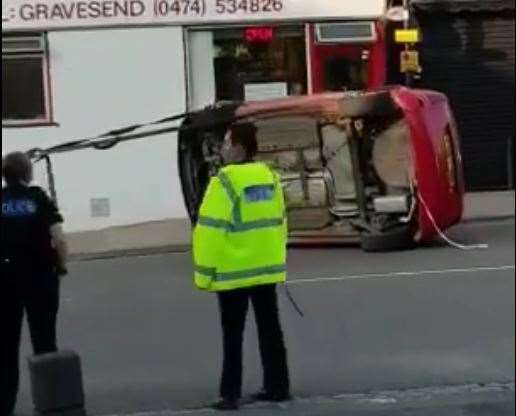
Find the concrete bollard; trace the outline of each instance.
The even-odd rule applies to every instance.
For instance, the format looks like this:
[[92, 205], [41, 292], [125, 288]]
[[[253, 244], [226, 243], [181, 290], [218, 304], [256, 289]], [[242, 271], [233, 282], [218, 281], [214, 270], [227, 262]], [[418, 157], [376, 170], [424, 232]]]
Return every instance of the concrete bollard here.
[[61, 351], [59, 352], [33, 356], [28, 359], [32, 390], [32, 396], [36, 416], [85, 416], [86, 414], [84, 407], [84, 393], [80, 358], [76, 353], [69, 351]]

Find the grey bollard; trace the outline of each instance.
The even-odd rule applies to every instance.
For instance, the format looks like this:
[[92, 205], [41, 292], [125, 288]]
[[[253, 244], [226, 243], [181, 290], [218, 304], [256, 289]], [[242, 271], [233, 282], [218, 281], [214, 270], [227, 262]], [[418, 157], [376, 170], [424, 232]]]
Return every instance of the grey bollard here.
[[59, 352], [33, 356], [28, 359], [32, 389], [32, 394], [36, 415], [53, 416], [85, 416], [84, 403], [84, 393], [80, 358], [76, 353], [69, 351], [61, 351]]

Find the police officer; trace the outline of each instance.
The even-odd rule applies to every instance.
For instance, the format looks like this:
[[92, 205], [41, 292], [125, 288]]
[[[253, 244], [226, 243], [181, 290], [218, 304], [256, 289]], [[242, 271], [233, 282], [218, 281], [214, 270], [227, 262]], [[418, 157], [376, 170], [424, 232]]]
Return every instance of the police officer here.
[[242, 387], [242, 364], [243, 336], [249, 301], [253, 305], [258, 329], [260, 349], [263, 367], [263, 390], [251, 397], [255, 400], [282, 402], [290, 399], [290, 386], [286, 351], [279, 317], [276, 285], [286, 281], [286, 258], [287, 228], [283, 193], [279, 177], [266, 164], [253, 162], [257, 149], [256, 128], [251, 123], [233, 125], [221, 152], [226, 165], [210, 182], [200, 208], [198, 221], [194, 231], [193, 242], [195, 269], [195, 284], [199, 289], [217, 293], [220, 309], [223, 334], [224, 361], [220, 392], [221, 399], [213, 407], [218, 410], [238, 410]]
[[2, 175], [6, 186], [2, 188], [1, 253], [2, 275], [1, 301], [2, 307], [2, 352], [0, 374], [1, 415], [12, 415], [15, 407], [19, 381], [19, 352], [23, 314], [27, 314], [34, 353], [39, 354], [57, 351], [56, 338], [56, 324], [59, 299], [59, 276], [66, 274], [66, 245], [61, 226], [63, 219], [55, 205], [41, 188], [29, 185], [33, 177], [31, 160], [23, 153], [10, 153], [2, 161]]

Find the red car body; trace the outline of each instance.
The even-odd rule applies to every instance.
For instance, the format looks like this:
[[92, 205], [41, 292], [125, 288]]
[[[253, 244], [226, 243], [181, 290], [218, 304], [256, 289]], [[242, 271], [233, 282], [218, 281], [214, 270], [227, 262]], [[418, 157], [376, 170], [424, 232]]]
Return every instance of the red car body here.
[[[455, 121], [446, 96], [432, 91], [401, 89], [391, 90], [391, 95], [396, 103], [402, 110], [409, 125], [411, 134], [412, 160], [414, 172], [414, 179], [420, 195], [425, 202], [438, 227], [444, 230], [461, 221], [463, 213], [464, 197], [464, 184], [462, 160], [459, 139]], [[418, 232], [415, 237], [419, 241], [427, 241], [434, 237], [436, 233], [435, 226], [426, 209], [420, 209], [418, 213]], [[451, 141], [452, 149], [447, 149], [444, 140], [447, 135]], [[449, 171], [449, 158], [452, 158], [454, 173]], [[455, 178], [449, 177], [451, 173]]]
[[[432, 91], [411, 89], [404, 87], [391, 87], [375, 91], [321, 94], [309, 96], [292, 97], [276, 100], [224, 105], [205, 110], [185, 123], [189, 130], [180, 135], [180, 169], [187, 206], [194, 221], [198, 204], [202, 197], [204, 185], [197, 174], [205, 162], [201, 161], [202, 133], [213, 128], [222, 141], [224, 133], [232, 124], [244, 120], [258, 123], [270, 120], [303, 117], [319, 120], [323, 123], [341, 123], [340, 127], [349, 120], [357, 126], [375, 124], [402, 122], [408, 131], [405, 142], [408, 162], [406, 168], [410, 183], [405, 192], [412, 195], [413, 204], [411, 209], [410, 240], [417, 243], [431, 240], [438, 233], [461, 221], [463, 212], [464, 184], [459, 138], [454, 118], [446, 95]], [[341, 236], [344, 242], [347, 235], [331, 234], [328, 239], [321, 238], [324, 232], [315, 235], [295, 233], [290, 236], [297, 242], [337, 242]], [[370, 200], [361, 207], [364, 228], [357, 227], [363, 240], [365, 234], [377, 234], [366, 222], [377, 213], [363, 213], [373, 205]], [[384, 247], [401, 248], [398, 235], [397, 241]], [[376, 241], [371, 251], [378, 251]]]

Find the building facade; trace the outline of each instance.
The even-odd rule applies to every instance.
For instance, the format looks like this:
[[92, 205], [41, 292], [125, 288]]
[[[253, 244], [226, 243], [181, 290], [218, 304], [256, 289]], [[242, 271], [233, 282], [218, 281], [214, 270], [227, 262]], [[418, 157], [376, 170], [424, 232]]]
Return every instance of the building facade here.
[[[359, 2], [296, 0], [87, 0], [68, 2], [9, 0], [3, 3], [2, 48], [2, 153], [48, 147], [70, 140], [87, 138], [112, 129], [153, 120], [206, 106], [222, 100], [255, 100], [332, 90], [373, 88], [385, 84], [385, 35], [383, 19], [388, 6], [383, 0], [364, 0]], [[67, 232], [78, 233], [120, 228], [145, 223], [175, 225], [167, 229], [172, 240], [186, 240], [189, 228], [177, 167], [177, 138], [174, 133], [126, 144], [109, 151], [86, 150], [52, 156], [58, 201], [67, 221]], [[36, 181], [46, 187], [48, 179], [43, 164], [37, 164]], [[99, 245], [98, 234], [90, 234], [93, 245]], [[121, 241], [120, 237], [110, 234], [101, 238]]]
[[[366, 0], [358, 2], [298, 0], [76, 0], [64, 3], [56, 0], [8, 0], [2, 3], [2, 153], [53, 146], [70, 140], [88, 138], [113, 129], [154, 120], [228, 100], [256, 100], [326, 91], [376, 88], [388, 82], [405, 82], [399, 71], [399, 54], [403, 47], [393, 44], [394, 30], [400, 27], [400, 1]], [[486, 189], [513, 186], [514, 98], [514, 0], [413, 0], [412, 9], [422, 32], [422, 43], [418, 45], [423, 69], [416, 85], [443, 91], [449, 96], [459, 121], [468, 189]], [[80, 234], [93, 250], [148, 245], [188, 243], [189, 227], [177, 166], [178, 146], [175, 132], [127, 143], [107, 151], [87, 150], [52, 156], [59, 205], [67, 219], [67, 232]], [[46, 187], [49, 179], [43, 163], [36, 166], [36, 182]], [[393, 23], [385, 16], [396, 16]]]

